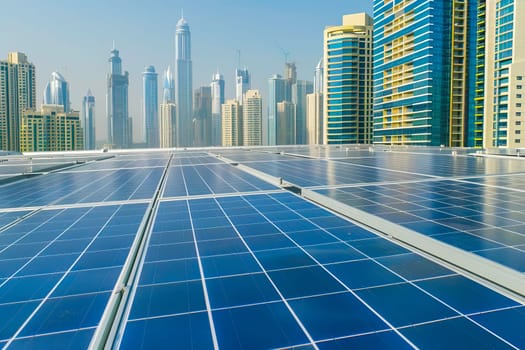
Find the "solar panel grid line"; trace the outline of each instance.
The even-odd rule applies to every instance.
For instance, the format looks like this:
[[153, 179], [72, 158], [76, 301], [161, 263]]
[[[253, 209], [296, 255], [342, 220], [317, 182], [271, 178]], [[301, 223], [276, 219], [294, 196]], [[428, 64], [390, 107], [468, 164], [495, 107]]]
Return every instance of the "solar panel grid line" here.
[[[491, 286], [497, 285], [505, 289], [512, 297], [518, 297], [521, 301], [525, 296], [525, 281], [518, 272], [507, 267], [465, 251], [422, 235], [416, 232], [395, 224], [379, 217], [366, 213], [358, 209], [354, 208], [312, 191], [304, 190], [303, 195], [314, 202], [353, 219], [358, 222], [368, 223], [368, 226], [388, 236], [407, 244], [417, 251], [426, 253], [433, 256], [441, 262], [450, 264], [472, 275], [478, 276], [484, 283], [488, 283]], [[443, 257], [447, 258], [446, 262]]]
[[244, 238], [233, 223], [228, 215], [217, 199], [214, 199], [215, 202], [219, 207], [223, 214], [227, 219], [230, 223], [234, 229], [236, 233], [243, 243], [263, 273], [277, 293], [284, 304], [307, 338], [311, 345], [314, 349], [319, 350], [319, 349], [310, 333], [308, 331], [305, 326], [302, 322], [289, 303], [270, 276], [259, 259], [247, 243]]
[[122, 319], [127, 319], [131, 306], [129, 300], [133, 298], [143, 262], [145, 257], [144, 252], [151, 236], [151, 227], [155, 217], [159, 204], [159, 198], [164, 189], [170, 164], [174, 155], [170, 155], [156, 189], [153, 197], [143, 217], [136, 236], [134, 240], [115, 286], [115, 288], [104, 312], [98, 327], [90, 343], [90, 348], [102, 348], [114, 343], [120, 341], [123, 330], [123, 324]]
[[[240, 182], [249, 186], [253, 186], [257, 190], [262, 191], [263, 189], [255, 184], [252, 184], [245, 179], [240, 176], [235, 172], [232, 172], [228, 175], [230, 175], [239, 182]], [[263, 181], [274, 180], [267, 177], [266, 178], [262, 178], [255, 173], [250, 173], [250, 175], [253, 175], [263, 180]], [[223, 178], [217, 172], [211, 169], [208, 169], [212, 172], [211, 173], [220, 178]], [[238, 169], [242, 171], [246, 172], [244, 168], [242, 166], [238, 165], [233, 169]], [[233, 187], [235, 191], [236, 192], [240, 192], [240, 189], [236, 188], [232, 185], [229, 185]], [[278, 182], [274, 185], [279, 186], [280, 182], [279, 180]], [[229, 164], [229, 165], [234, 166], [233, 164]]]
[[104, 224], [98, 232], [94, 236], [90, 242], [82, 252], [75, 260], [70, 266], [67, 270], [52, 288], [41, 301], [39, 304], [26, 320], [23, 323], [5, 345], [5, 348], [8, 348], [23, 330], [42, 307], [44, 304], [51, 296], [65, 278], [67, 274], [71, 272], [75, 265], [75, 264], [79, 262], [82, 257], [100, 234], [106, 226], [116, 214], [118, 210], [116, 210]]
[[[375, 315], [380, 319], [392, 330], [404, 340], [412, 347], [415, 349], [417, 348], [411, 341], [402, 334], [387, 320], [371, 306], [366, 302], [340, 279], [334, 274], [329, 270], [318, 260], [306, 250], [285, 232], [276, 225], [272, 223], [279, 231], [289, 239], [296, 244], [296, 246], [314, 261], [329, 275], [334, 279], [341, 285], [366, 307]], [[285, 204], [281, 202], [283, 206], [294, 212], [327, 233], [331, 235], [328, 231], [306, 218]], [[262, 212], [251, 203], [246, 202], [251, 206], [261, 215], [271, 222]], [[340, 240], [337, 236], [333, 236], [343, 243], [346, 244], [346, 242]], [[368, 259], [372, 257], [367, 256]], [[367, 255], [363, 253], [363, 255]]]

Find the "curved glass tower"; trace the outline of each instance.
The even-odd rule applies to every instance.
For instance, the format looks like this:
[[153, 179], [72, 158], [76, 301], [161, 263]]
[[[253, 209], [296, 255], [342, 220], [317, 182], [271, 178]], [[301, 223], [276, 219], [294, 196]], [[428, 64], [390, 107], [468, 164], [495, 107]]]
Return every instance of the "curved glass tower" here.
[[145, 140], [147, 147], [154, 148], [158, 148], [160, 144], [159, 141], [159, 126], [158, 103], [158, 82], [157, 78], [158, 76], [153, 66], [147, 66], [143, 74], [143, 112], [144, 128]]
[[193, 145], [192, 119], [193, 113], [192, 102], [192, 72], [191, 49], [191, 38], [189, 26], [183, 16], [178, 22], [176, 26], [175, 45], [175, 91], [178, 119], [178, 124], [177, 129], [180, 130], [180, 139], [177, 140], [177, 146], [189, 146]]
[[57, 72], [52, 72], [51, 79], [46, 86], [44, 93], [43, 100], [43, 104], [50, 105], [50, 104], [57, 105], [63, 105], [65, 113], [70, 111], [69, 91], [69, 87], [67, 82], [61, 74]]

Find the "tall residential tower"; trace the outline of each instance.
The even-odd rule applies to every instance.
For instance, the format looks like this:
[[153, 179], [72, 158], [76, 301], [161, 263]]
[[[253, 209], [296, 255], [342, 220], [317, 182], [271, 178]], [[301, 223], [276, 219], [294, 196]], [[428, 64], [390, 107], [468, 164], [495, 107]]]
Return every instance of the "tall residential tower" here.
[[178, 146], [178, 142], [179, 138], [177, 126], [177, 118], [175, 100], [174, 81], [170, 66], [164, 74], [162, 103], [160, 105], [160, 148], [170, 148]]
[[192, 121], [193, 115], [193, 105], [192, 96], [193, 92], [192, 83], [192, 71], [191, 48], [191, 36], [189, 26], [183, 16], [178, 22], [176, 26], [175, 45], [175, 87], [178, 122], [177, 128], [180, 136], [178, 143], [181, 146], [191, 146], [193, 143]]
[[372, 18], [365, 13], [344, 15], [342, 25], [325, 28], [324, 34], [324, 90], [323, 94], [324, 118], [324, 144], [344, 144], [355, 143], [364, 144], [371, 143], [372, 133]]
[[25, 54], [18, 52], [10, 52], [7, 61], [0, 61], [0, 150], [20, 151], [20, 142], [19, 138], [20, 130], [20, 121], [25, 110], [36, 110], [36, 77], [35, 66], [29, 62]]

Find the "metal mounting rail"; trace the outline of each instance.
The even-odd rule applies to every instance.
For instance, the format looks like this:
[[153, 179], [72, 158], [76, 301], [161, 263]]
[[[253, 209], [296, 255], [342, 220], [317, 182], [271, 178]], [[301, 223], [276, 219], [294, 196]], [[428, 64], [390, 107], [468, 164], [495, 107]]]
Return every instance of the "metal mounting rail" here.
[[89, 349], [112, 349], [122, 327], [122, 318], [126, 310], [129, 306], [132, 288], [136, 280], [139, 269], [145, 250], [160, 200], [161, 195], [165, 185], [169, 168], [173, 158], [172, 153], [164, 170], [153, 198], [140, 225], [136, 236], [117, 282], [102, 317], [89, 346]]

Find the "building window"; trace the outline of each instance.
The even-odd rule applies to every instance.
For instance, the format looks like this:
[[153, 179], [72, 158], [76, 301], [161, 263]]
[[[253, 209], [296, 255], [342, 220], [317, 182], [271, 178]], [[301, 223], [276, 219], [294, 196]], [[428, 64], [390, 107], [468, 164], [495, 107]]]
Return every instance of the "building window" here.
[[516, 103], [516, 107], [519, 108], [521, 108], [522, 104], [520, 103]]
[[522, 85], [517, 85], [517, 89], [522, 89]]
[[516, 112], [516, 117], [521, 117], [521, 112]]
[[516, 126], [520, 126], [521, 125], [521, 121], [516, 121], [515, 124]]
[[515, 130], [515, 134], [518, 134], [516, 135], [521, 134], [521, 130]]
[[517, 80], [521, 81], [523, 78], [522, 76], [517, 76]]
[[522, 94], [518, 94], [517, 93], [516, 98], [522, 98]]
[[515, 139], [515, 143], [520, 143], [520, 139]]

